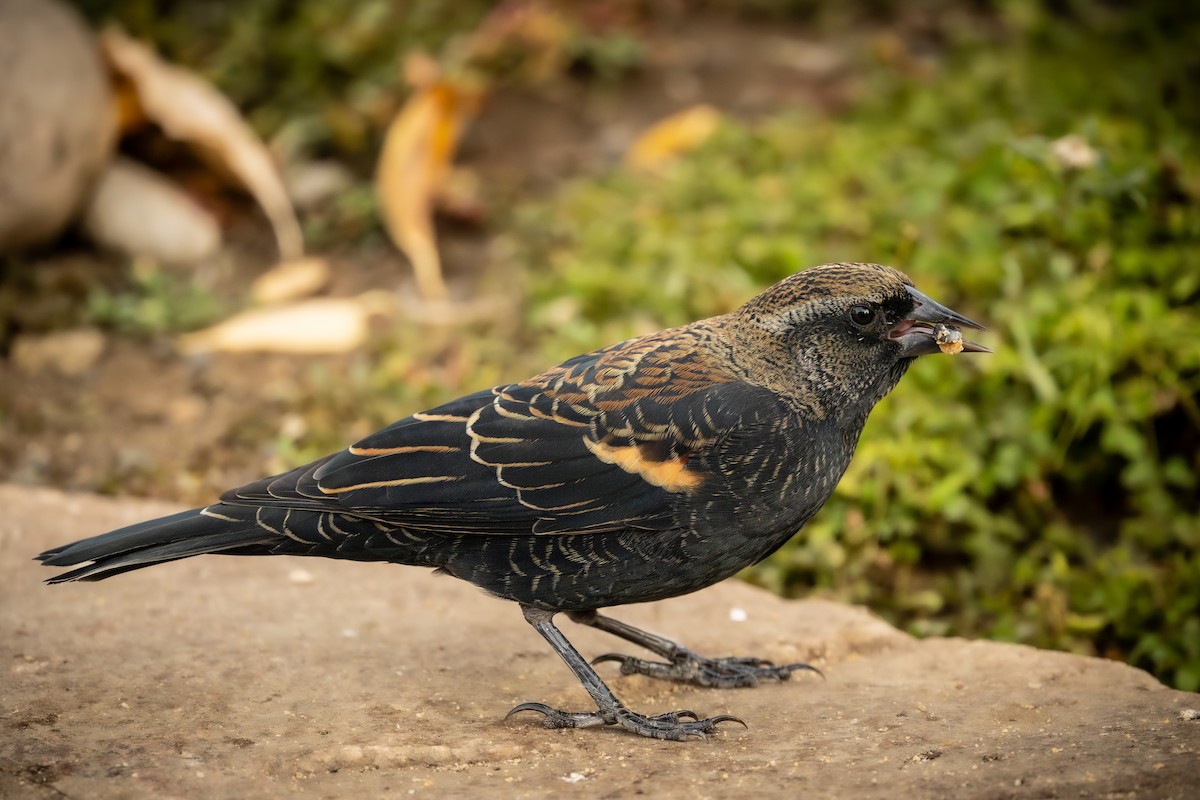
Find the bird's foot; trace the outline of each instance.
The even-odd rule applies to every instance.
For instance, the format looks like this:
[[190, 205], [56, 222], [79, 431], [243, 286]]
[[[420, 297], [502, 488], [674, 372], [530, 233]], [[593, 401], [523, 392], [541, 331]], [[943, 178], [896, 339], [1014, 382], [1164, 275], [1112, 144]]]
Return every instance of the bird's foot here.
[[621, 672], [626, 675], [639, 674], [662, 679], [684, 682], [706, 687], [725, 688], [750, 687], [758, 685], [762, 680], [779, 681], [788, 680], [794, 671], [811, 671], [821, 675], [820, 671], [811, 665], [800, 663], [778, 666], [767, 660], [751, 657], [706, 658], [685, 649], [679, 649], [668, 664], [615, 653], [604, 654], [592, 660], [592, 665], [607, 661], [615, 661], [621, 664]]
[[542, 703], [528, 702], [514, 707], [505, 718], [524, 711], [534, 711], [544, 715], [543, 723], [546, 728], [578, 728], [602, 725], [619, 725], [639, 735], [657, 739], [683, 741], [691, 738], [706, 739], [708, 734], [716, 732], [718, 724], [724, 722], [737, 722], [745, 727], [745, 723], [740, 719], [731, 715], [719, 715], [702, 720], [694, 711], [684, 710], [649, 716], [638, 714], [620, 706], [608, 711], [600, 710], [593, 712], [570, 712], [558, 710]]

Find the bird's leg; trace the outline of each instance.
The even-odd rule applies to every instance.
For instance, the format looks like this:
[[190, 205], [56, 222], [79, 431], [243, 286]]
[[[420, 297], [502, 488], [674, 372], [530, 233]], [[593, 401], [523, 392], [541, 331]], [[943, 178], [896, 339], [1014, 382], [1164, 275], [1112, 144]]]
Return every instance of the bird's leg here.
[[642, 674], [652, 677], [689, 683], [707, 687], [727, 688], [756, 686], [763, 680], [780, 681], [789, 679], [793, 671], [810, 671], [822, 674], [813, 666], [801, 663], [778, 666], [767, 660], [751, 657], [706, 658], [673, 641], [592, 611], [567, 612], [573, 621], [610, 633], [642, 647], [666, 659], [667, 663], [656, 662], [616, 653], [608, 653], [593, 659], [592, 664], [608, 661], [620, 662], [622, 674]]
[[522, 605], [522, 610], [526, 620], [547, 640], [581, 682], [598, 706], [598, 710], [593, 712], [570, 712], [558, 710], [542, 703], [523, 703], [513, 708], [507, 716], [524, 711], [535, 711], [544, 715], [544, 726], [551, 728], [574, 728], [601, 725], [619, 725], [640, 735], [653, 738], [680, 741], [690, 738], [705, 739], [706, 735], [715, 731], [718, 723], [729, 721], [745, 724], [739, 719], [729, 715], [720, 715], [702, 720], [695, 712], [684, 710], [652, 716], [645, 716], [631, 711], [623, 705], [599, 676], [553, 623], [553, 612]]

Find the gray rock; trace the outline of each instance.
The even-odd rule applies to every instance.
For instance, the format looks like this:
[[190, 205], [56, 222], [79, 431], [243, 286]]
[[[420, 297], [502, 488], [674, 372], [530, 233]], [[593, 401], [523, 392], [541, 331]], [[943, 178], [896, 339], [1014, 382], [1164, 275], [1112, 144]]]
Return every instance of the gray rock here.
[[0, 0], [0, 254], [51, 240], [72, 219], [112, 151], [116, 134], [115, 108], [107, 72], [91, 30], [73, 7], [58, 0]]

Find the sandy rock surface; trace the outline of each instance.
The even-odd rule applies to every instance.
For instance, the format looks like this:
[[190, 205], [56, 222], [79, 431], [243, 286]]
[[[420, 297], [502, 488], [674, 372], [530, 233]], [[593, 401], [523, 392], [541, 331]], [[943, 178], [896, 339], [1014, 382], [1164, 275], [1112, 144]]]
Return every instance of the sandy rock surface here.
[[[644, 740], [618, 730], [549, 731], [532, 714], [502, 720], [510, 706], [531, 699], [583, 710], [591, 705], [581, 687], [512, 605], [492, 599], [461, 582], [412, 568], [318, 560], [203, 557], [147, 569], [101, 583], [45, 587], [37, 582], [53, 572], [29, 560], [46, 547], [175, 509], [162, 505], [0, 485], [0, 797], [64, 798], [487, 796], [496, 797], [780, 797], [1193, 798], [1200, 789], [1200, 696], [1168, 690], [1143, 672], [1116, 663], [1009, 645], [948, 639], [913, 640], [860, 609], [819, 601], [788, 602], [734, 581], [668, 602], [619, 609], [614, 616], [676, 638], [709, 655], [755, 654], [781, 661], [809, 660], [826, 673], [753, 689], [715, 691], [620, 676], [612, 663], [599, 669], [626, 704], [647, 713], [679, 709], [740, 715], [750, 728], [727, 725], [710, 740], [679, 743]], [[622, 642], [562, 620], [563, 629], [585, 655], [627, 650]]]

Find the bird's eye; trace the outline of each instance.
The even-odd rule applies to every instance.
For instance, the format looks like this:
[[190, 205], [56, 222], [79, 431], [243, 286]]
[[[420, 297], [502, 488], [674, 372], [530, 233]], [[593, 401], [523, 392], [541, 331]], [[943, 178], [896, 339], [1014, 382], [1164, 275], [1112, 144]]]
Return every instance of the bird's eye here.
[[852, 306], [849, 312], [850, 319], [854, 325], [861, 327], [865, 327], [871, 324], [874, 320], [876, 316], [875, 310], [869, 306], [861, 305]]

